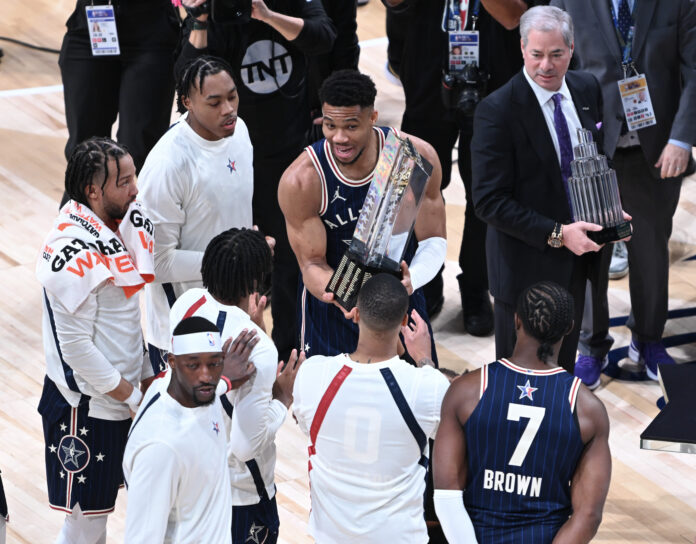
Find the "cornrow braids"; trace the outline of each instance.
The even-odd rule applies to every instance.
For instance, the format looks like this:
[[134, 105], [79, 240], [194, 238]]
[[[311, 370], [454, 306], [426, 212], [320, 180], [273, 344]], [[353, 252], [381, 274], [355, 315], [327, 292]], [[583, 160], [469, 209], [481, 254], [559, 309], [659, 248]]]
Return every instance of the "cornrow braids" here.
[[566, 289], [551, 281], [543, 281], [528, 287], [518, 298], [517, 313], [526, 332], [541, 343], [536, 353], [540, 361], [547, 363], [553, 352], [553, 346], [569, 332], [573, 323], [574, 311], [574, 299]]
[[190, 97], [191, 91], [196, 88], [200, 92], [203, 86], [206, 77], [222, 72], [227, 72], [234, 82], [235, 79], [231, 65], [221, 58], [212, 56], [202, 56], [196, 58], [186, 65], [181, 74], [177, 82], [177, 108], [180, 114], [186, 113], [187, 110], [183, 103], [184, 99]]
[[271, 251], [262, 233], [256, 230], [232, 228], [217, 235], [209, 243], [204, 253], [201, 269], [203, 284], [213, 297], [225, 303], [236, 304], [243, 298], [257, 291], [261, 292], [266, 289], [272, 270], [272, 258]]
[[108, 138], [102, 137], [94, 137], [86, 140], [77, 145], [69, 158], [65, 175], [65, 190], [69, 198], [84, 205], [88, 205], [85, 189], [90, 185], [97, 184], [103, 189], [109, 177], [109, 160], [114, 158], [116, 166], [117, 180], [120, 176], [120, 170], [119, 159], [128, 154], [126, 147]]

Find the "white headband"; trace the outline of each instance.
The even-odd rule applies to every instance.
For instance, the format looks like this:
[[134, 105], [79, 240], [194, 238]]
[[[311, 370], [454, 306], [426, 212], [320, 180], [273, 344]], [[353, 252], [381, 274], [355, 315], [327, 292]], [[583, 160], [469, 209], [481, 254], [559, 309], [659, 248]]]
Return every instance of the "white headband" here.
[[221, 337], [219, 332], [199, 332], [180, 335], [176, 335], [172, 337], [172, 346], [171, 353], [174, 355], [181, 355], [197, 353], [203, 353], [222, 352], [222, 346]]

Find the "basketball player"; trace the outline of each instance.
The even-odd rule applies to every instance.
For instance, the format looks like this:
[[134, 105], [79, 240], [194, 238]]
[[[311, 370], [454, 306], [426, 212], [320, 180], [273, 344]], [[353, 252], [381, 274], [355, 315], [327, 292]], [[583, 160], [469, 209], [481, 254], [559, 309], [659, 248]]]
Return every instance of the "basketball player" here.
[[244, 332], [234, 343], [228, 342], [223, 346], [217, 325], [201, 317], [187, 317], [180, 321], [174, 329], [168, 356], [170, 370], [161, 378], [156, 379], [148, 391], [132, 426], [124, 456], [123, 469], [128, 488], [128, 501], [125, 542], [191, 542], [230, 543], [231, 501], [227, 454], [228, 437], [223, 424], [224, 415], [217, 388], [224, 369], [234, 374], [245, 373], [251, 344]]
[[271, 251], [262, 234], [254, 230], [232, 228], [214, 237], [207, 246], [203, 258], [201, 271], [204, 288], [190, 289], [179, 298], [172, 308], [170, 317], [174, 325], [185, 316], [201, 316], [217, 324], [223, 339], [236, 337], [242, 330], [256, 330], [259, 341], [249, 356], [256, 368], [254, 379], [229, 395], [221, 397], [223, 407], [227, 415], [224, 419], [230, 438], [229, 470], [232, 488], [233, 544], [242, 544], [255, 541], [274, 544], [278, 537], [279, 520], [275, 494], [274, 473], [276, 458], [274, 439], [292, 401], [291, 390], [285, 394], [275, 386], [278, 353], [273, 342], [254, 321], [261, 322], [262, 316], [251, 317], [259, 308], [256, 304], [256, 291], [270, 279], [272, 264]]
[[154, 264], [149, 248], [152, 241], [152, 224], [135, 200], [137, 193], [134, 162], [123, 147], [107, 138], [94, 138], [78, 144], [68, 162], [65, 179], [65, 190], [70, 199], [62, 208], [44, 245], [37, 267], [37, 276], [43, 288], [43, 340], [47, 367], [43, 390], [38, 409], [43, 423], [49, 504], [54, 509], [67, 514], [57, 542], [63, 544], [106, 542], [107, 515], [113, 511], [119, 487], [123, 481], [121, 465], [132, 413], [136, 411], [142, 395], [137, 385], [151, 381], [153, 373], [143, 347], [138, 290], [153, 278]]
[[191, 287], [202, 287], [200, 271], [203, 253], [209, 241], [217, 234], [232, 227], [252, 227], [253, 151], [246, 125], [237, 115], [239, 99], [231, 68], [224, 60], [213, 57], [198, 57], [183, 71], [177, 85], [178, 107], [183, 117], [166, 132], [149, 154], [139, 176], [140, 195], [155, 223], [155, 261], [157, 282], [146, 288], [147, 332], [149, 351], [154, 373], [164, 370], [166, 361], [165, 355], [170, 341], [169, 311], [177, 297]]
[[588, 543], [598, 530], [610, 482], [611, 458], [608, 443], [609, 423], [605, 407], [580, 381], [556, 364], [562, 340], [573, 326], [573, 299], [567, 290], [552, 282], [540, 282], [526, 289], [519, 298], [515, 320], [517, 342], [511, 358], [489, 364], [456, 380], [446, 396], [442, 408], [442, 419], [434, 450], [435, 508], [449, 542], [514, 543]]
[[[300, 266], [301, 276], [298, 300], [300, 343], [307, 355], [334, 355], [353, 351], [357, 345], [358, 329], [351, 319], [353, 314], [344, 311], [325, 291], [333, 272], [350, 243], [361, 208], [371, 182], [386, 136], [395, 129], [375, 126], [378, 114], [374, 107], [376, 87], [368, 76], [353, 70], [341, 70], [334, 73], [325, 80], [320, 91], [323, 113], [323, 131], [325, 138], [307, 148], [284, 173], [279, 186], [279, 202], [285, 217], [289, 239]], [[444, 262], [446, 251], [445, 206], [439, 191], [441, 175], [440, 163], [432, 145], [401, 132], [400, 136], [410, 138], [418, 151], [434, 166], [415, 225], [415, 238], [410, 241], [402, 268], [403, 283], [411, 297], [411, 307], [426, 317], [425, 300], [420, 288], [434, 277]]]
[[[400, 359], [397, 354], [400, 328], [407, 324], [408, 294], [403, 284], [391, 274], [377, 274], [368, 280], [359, 293], [355, 318], [359, 327], [359, 339], [355, 351], [334, 356], [312, 356], [302, 365], [295, 381], [293, 412], [302, 431], [309, 436], [309, 473], [311, 494], [310, 533], [318, 543], [428, 543], [423, 503], [429, 438], [434, 438], [439, 423], [441, 403], [450, 382], [435, 368], [429, 356], [419, 360], [420, 369]], [[425, 351], [429, 351], [430, 339], [426, 337]]]

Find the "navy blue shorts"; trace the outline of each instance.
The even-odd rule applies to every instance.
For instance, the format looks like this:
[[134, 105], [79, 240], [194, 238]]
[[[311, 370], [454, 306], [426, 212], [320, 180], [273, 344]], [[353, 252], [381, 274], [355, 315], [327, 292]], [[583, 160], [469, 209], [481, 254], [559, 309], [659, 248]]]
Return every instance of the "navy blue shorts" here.
[[122, 462], [131, 420], [111, 421], [88, 417], [89, 396], [83, 395], [77, 408], [70, 406], [52, 381], [46, 376], [38, 410], [42, 417], [46, 449], [45, 454], [48, 494], [51, 508], [70, 514], [78, 502], [84, 515], [101, 515], [113, 512], [119, 487], [123, 484]]
[[168, 351], [159, 348], [153, 345], [148, 343], [148, 354], [151, 366], [153, 370], [154, 376], [156, 376], [167, 369], [167, 363]]
[[259, 503], [254, 505], [238, 506], [233, 506], [232, 537], [233, 544], [246, 544], [250, 543], [267, 544], [275, 544], [278, 538], [279, 520], [275, 495], [272, 499], [262, 499]]

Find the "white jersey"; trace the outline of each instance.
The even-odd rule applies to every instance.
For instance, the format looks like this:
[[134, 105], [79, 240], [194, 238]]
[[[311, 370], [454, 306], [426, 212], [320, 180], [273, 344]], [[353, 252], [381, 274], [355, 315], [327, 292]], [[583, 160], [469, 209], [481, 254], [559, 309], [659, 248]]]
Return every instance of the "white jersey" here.
[[113, 421], [128, 419], [130, 415], [128, 406], [105, 394], [115, 389], [123, 378], [137, 388], [141, 380], [152, 376], [153, 372], [144, 349], [140, 320], [139, 296], [126, 297], [123, 290], [109, 282], [105, 282], [92, 291], [74, 312], [70, 312], [58, 299], [46, 291], [43, 301], [43, 340], [48, 376], [56, 385], [67, 402], [77, 408], [82, 393], [90, 396], [88, 416]]
[[[428, 538], [423, 509], [425, 468], [420, 462], [424, 454], [393, 397], [383, 372], [393, 377], [420, 429], [426, 451], [428, 438], [434, 438], [440, 419], [440, 406], [450, 382], [433, 367], [416, 368], [397, 358], [370, 364], [356, 363], [343, 353], [335, 357], [317, 356], [309, 358], [300, 368], [295, 382], [293, 412], [303, 432], [310, 436], [310, 459], [311, 509], [309, 527], [310, 534], [321, 544], [343, 543], [428, 543]], [[322, 398], [330, 399], [331, 393], [326, 390], [333, 389], [336, 393], [329, 405], [318, 411]], [[337, 388], [334, 379], [340, 374], [345, 380]]]
[[250, 359], [256, 367], [256, 374], [240, 388], [226, 394], [228, 401], [227, 410], [234, 408], [231, 417], [224, 417], [229, 435], [229, 463], [233, 502], [234, 506], [257, 504], [261, 499], [247, 462], [253, 460], [258, 466], [263, 483], [269, 498], [275, 495], [274, 474], [276, 455], [274, 440], [277, 431], [284, 421], [287, 411], [280, 401], [272, 399], [272, 387], [275, 380], [277, 367], [277, 351], [271, 339], [252, 321], [247, 313], [235, 306], [227, 306], [219, 303], [204, 289], [191, 289], [179, 297], [171, 310], [170, 318], [172, 324], [177, 324], [186, 316], [197, 316], [206, 318], [220, 328], [223, 342], [230, 338], [235, 338], [244, 329], [257, 329], [259, 341], [251, 352]]
[[218, 397], [209, 405], [192, 408], [184, 407], [167, 393], [170, 378], [169, 371], [165, 377], [156, 379], [148, 390], [135, 418], [124, 454], [123, 470], [128, 492], [125, 543], [175, 543], [180, 544], [217, 543], [231, 543], [232, 507], [227, 462], [227, 440], [223, 421], [225, 416]]
[[155, 283], [146, 286], [147, 341], [161, 349], [168, 349], [169, 335], [169, 304], [165, 287], [175, 299], [189, 288], [202, 286], [200, 269], [203, 255], [207, 245], [214, 236], [231, 228], [252, 227], [253, 164], [253, 150], [245, 123], [239, 118], [233, 135], [217, 141], [208, 141], [199, 136], [189, 125], [185, 116], [166, 132], [148, 155], [138, 179], [140, 197], [147, 208], [155, 225]]

